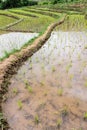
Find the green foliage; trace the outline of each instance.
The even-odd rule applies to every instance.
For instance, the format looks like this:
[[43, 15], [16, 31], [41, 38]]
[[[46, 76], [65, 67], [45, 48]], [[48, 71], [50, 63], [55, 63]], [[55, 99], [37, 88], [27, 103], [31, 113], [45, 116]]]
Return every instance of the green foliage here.
[[29, 4], [29, 6], [33, 5], [37, 5], [39, 3], [37, 1], [33, 1], [25, 0], [3, 0], [5, 1], [1, 1], [1, 5], [0, 8], [2, 9], [11, 8], [24, 6], [28, 6]]

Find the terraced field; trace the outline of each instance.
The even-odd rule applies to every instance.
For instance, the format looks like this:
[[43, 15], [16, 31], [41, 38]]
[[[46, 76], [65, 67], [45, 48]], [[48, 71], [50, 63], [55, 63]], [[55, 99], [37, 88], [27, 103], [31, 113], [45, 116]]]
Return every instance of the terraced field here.
[[[43, 34], [46, 30], [47, 26], [54, 22], [57, 22], [63, 17], [67, 14], [67, 16], [64, 23], [55, 28], [51, 35], [49, 39], [46, 37], [45, 40], [42, 37], [34, 43], [40, 42], [41, 49], [34, 53], [32, 51], [32, 56], [28, 58], [16, 73], [10, 80], [10, 84], [8, 86], [8, 90], [7, 94], [3, 96], [3, 102], [2, 104], [3, 114], [6, 118], [11, 130], [87, 130], [87, 21], [84, 16], [82, 11], [80, 14], [79, 11], [69, 11], [65, 13], [64, 10], [60, 11], [55, 9], [35, 7], [24, 7], [22, 8], [10, 9], [6, 11], [0, 11], [2, 17], [0, 21], [3, 21], [3, 17], [8, 17], [14, 21], [6, 21], [6, 23], [1, 26], [1, 34], [6, 33], [11, 31], [15, 32], [30, 32], [34, 33], [38, 36]], [[7, 87], [7, 79], [5, 79], [4, 87]], [[47, 42], [41, 47], [42, 40]], [[7, 75], [15, 71], [15, 67], [13, 71], [8, 71]], [[3, 124], [1, 124], [0, 128], [3, 129]], [[23, 52], [28, 53], [25, 49]], [[20, 59], [21, 55], [20, 54], [18, 58]], [[4, 129], [6, 130], [7, 124]], [[26, 34], [28, 38], [28, 34], [24, 33]], [[43, 35], [44, 38], [46, 35]], [[13, 42], [13, 46], [15, 45]], [[13, 67], [13, 62], [12, 65]]]
[[[61, 14], [59, 13], [52, 13], [54, 12], [49, 13], [49, 11], [48, 11], [44, 13], [44, 11], [36, 12], [39, 10], [34, 9], [36, 10], [32, 9], [32, 11], [30, 8], [30, 10], [26, 8], [22, 8], [20, 9], [12, 9], [7, 11], [3, 11], [5, 12], [3, 13], [8, 15], [9, 14], [15, 16], [16, 16], [20, 19], [23, 19], [23, 21], [15, 25], [8, 28], [7, 30], [18, 31], [25, 31], [30, 32], [28, 31], [33, 32], [42, 32], [49, 24], [54, 22], [55, 21], [56, 21], [60, 18]], [[1, 18], [1, 22], [4, 24], [2, 21], [3, 21], [3, 16], [4, 18], [3, 14], [0, 18]], [[14, 22], [10, 20], [10, 23]], [[9, 24], [7, 20], [6, 23], [7, 24]], [[44, 23], [44, 27], [43, 25]], [[1, 26], [2, 28], [2, 25]]]
[[[37, 13], [37, 10], [32, 9], [28, 10], [28, 8], [21, 8], [19, 9], [11, 9], [4, 11], [0, 11], [0, 34], [11, 32], [20, 32], [35, 33], [39, 33], [38, 35], [42, 34], [50, 24], [59, 20], [64, 14], [56, 13], [52, 13], [46, 12], [44, 15], [42, 10], [42, 13], [40, 12]], [[14, 52], [18, 51], [17, 47], [14, 45], [13, 44], [15, 41], [12, 42], [12, 39], [9, 39], [9, 36], [7, 41], [10, 41], [10, 43], [8, 44], [8, 49], [11, 46], [12, 50], [8, 52], [9, 49], [6, 50], [5, 48], [7, 48], [7, 47], [4, 48], [3, 51], [3, 53], [1, 49], [1, 52], [3, 55], [1, 56], [0, 57], [1, 60], [6, 57], [7, 57]], [[27, 44], [29, 40], [26, 40], [24, 44], [22, 45], [23, 47], [26, 42]], [[15, 38], [19, 40], [21, 39], [19, 37], [19, 39], [15, 37]], [[18, 43], [17, 40], [16, 41], [19, 45], [19, 41]], [[6, 40], [2, 41], [5, 42], [5, 41]], [[2, 46], [0, 47], [1, 48], [2, 48]], [[3, 54], [4, 52], [5, 54]], [[8, 20], [5, 20], [6, 19]], [[6, 38], [7, 40], [7, 37]]]

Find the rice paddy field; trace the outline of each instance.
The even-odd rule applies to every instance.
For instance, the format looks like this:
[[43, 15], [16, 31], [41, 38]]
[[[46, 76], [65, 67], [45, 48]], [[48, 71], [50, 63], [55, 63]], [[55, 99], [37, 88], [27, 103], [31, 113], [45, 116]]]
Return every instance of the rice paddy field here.
[[[68, 10], [68, 13], [63, 11], [64, 12], [51, 8], [43, 8], [38, 6], [36, 7], [25, 7], [21, 8], [9, 9], [4, 11], [0, 11], [0, 55], [1, 59], [6, 57], [6, 55], [10, 55], [13, 50], [17, 51], [21, 49], [25, 44], [29, 45], [29, 41], [43, 34], [47, 27], [52, 23], [59, 21], [63, 16], [67, 14], [67, 16], [64, 23], [55, 28], [50, 37], [42, 47], [35, 53], [21, 66], [16, 74], [11, 77], [10, 83], [8, 87], [8, 92], [4, 96], [4, 100], [2, 104], [3, 114], [6, 118], [9, 125], [9, 130], [87, 130], [87, 21], [83, 12], [79, 13], [77, 9], [77, 11]], [[8, 20], [4, 21], [5, 17]], [[2, 124], [1, 126], [2, 130], [3, 130]]]

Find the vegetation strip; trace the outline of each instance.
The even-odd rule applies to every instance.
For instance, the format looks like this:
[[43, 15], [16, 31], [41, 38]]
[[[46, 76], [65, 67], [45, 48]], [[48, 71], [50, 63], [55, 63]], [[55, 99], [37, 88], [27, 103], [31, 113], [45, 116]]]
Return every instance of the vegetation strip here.
[[[27, 47], [27, 48], [22, 49], [19, 53], [14, 53], [16, 54], [12, 55], [7, 59], [6, 59], [2, 62], [0, 62], [0, 112], [2, 111], [1, 107], [1, 103], [3, 98], [3, 96], [7, 91], [7, 87], [9, 83], [9, 81], [13, 74], [15, 74], [18, 69], [25, 60], [27, 60], [27, 58], [33, 55], [36, 51], [40, 49], [42, 45], [46, 42], [51, 35], [51, 33], [55, 27], [63, 23], [65, 19], [66, 15], [63, 19], [58, 22], [54, 23], [49, 26], [44, 34], [36, 39], [32, 45]], [[7, 127], [6, 123], [5, 121], [1, 122], [4, 123], [6, 126]], [[4, 130], [7, 130], [7, 128], [4, 128]], [[0, 127], [2, 127], [1, 125]]]
[[0, 13], [0, 15], [4, 16], [2, 15], [9, 17], [19, 20], [19, 17], [13, 15], [2, 13]]
[[28, 16], [33, 18], [37, 18], [39, 17], [35, 15], [22, 12], [19, 12], [10, 10], [9, 12], [14, 13], [21, 15]]
[[33, 12], [39, 14], [50, 16], [55, 18], [60, 17], [58, 15], [52, 12], [48, 12], [42, 11], [31, 9], [21, 9], [28, 12], [29, 10], [29, 12]]
[[[38, 9], [38, 10], [45, 11], [51, 11], [53, 14], [53, 12], [56, 13], [60, 13], [73, 14], [80, 14], [78, 15], [83, 14], [85, 13], [77, 11], [73, 11], [62, 9], [56, 9], [44, 8], [38, 8]], [[37, 9], [37, 8], [34, 8], [33, 6], [33, 9]]]

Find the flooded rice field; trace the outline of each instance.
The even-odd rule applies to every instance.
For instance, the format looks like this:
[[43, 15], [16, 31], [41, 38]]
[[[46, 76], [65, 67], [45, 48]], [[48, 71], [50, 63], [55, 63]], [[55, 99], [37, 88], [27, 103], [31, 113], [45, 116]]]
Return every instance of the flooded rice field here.
[[11, 84], [9, 85], [8, 92], [6, 95], [5, 101], [3, 104], [3, 108], [4, 114], [7, 118], [9, 124], [11, 128], [8, 130], [87, 130], [87, 32], [85, 31], [54, 31], [51, 35], [50, 39], [49, 39], [43, 47], [30, 58], [24, 64], [19, 70], [16, 75], [13, 76], [11, 80]]
[[22, 47], [30, 40], [39, 35], [36, 33], [23, 33], [17, 32], [19, 33], [14, 32], [12, 33], [4, 34], [0, 35], [0, 59], [4, 57], [6, 57], [6, 55], [16, 50], [20, 50], [21, 48]]

